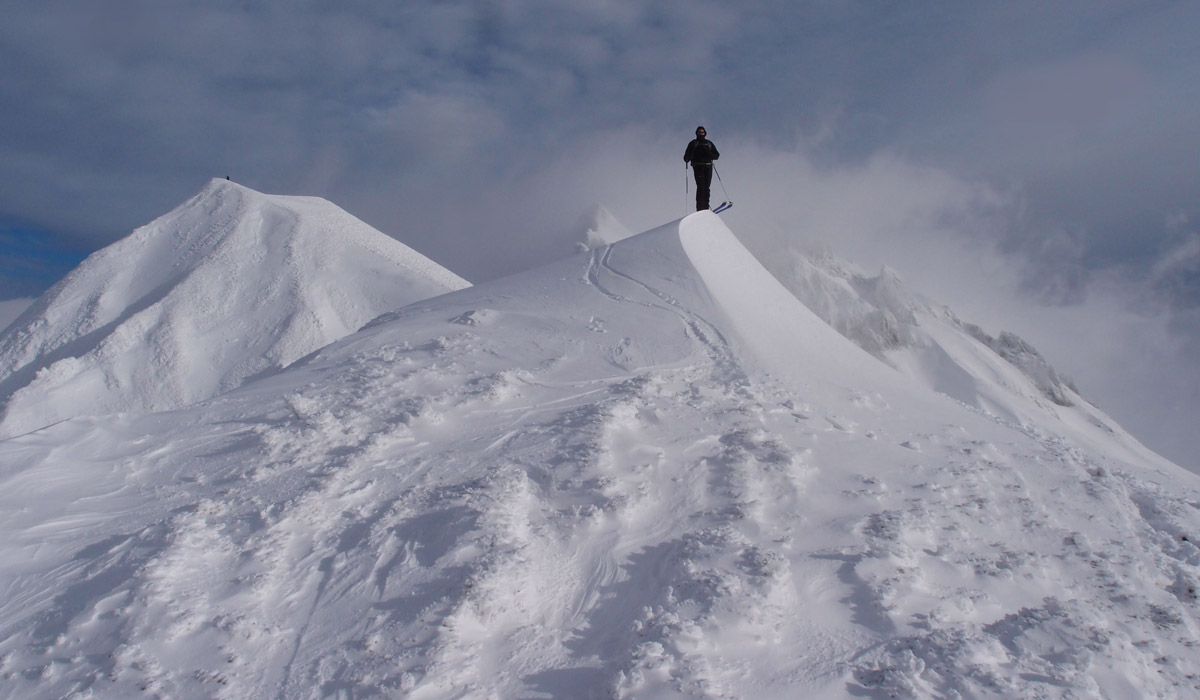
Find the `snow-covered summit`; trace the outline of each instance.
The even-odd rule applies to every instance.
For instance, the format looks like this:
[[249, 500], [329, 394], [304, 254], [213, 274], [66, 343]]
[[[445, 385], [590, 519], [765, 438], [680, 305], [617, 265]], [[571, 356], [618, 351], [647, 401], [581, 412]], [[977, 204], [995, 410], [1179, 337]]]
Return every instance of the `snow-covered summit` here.
[[[1074, 431], [1095, 436], [1112, 448], [1116, 440], [1134, 456], [1151, 453], [1141, 443], [1090, 402], [1029, 343], [1011, 332], [1003, 331], [995, 338], [977, 325], [961, 320], [949, 307], [931, 301], [904, 282], [895, 270], [885, 265], [875, 276], [864, 273], [857, 265], [826, 252], [807, 253], [794, 249], [760, 251], [759, 260], [791, 293], [829, 325], [864, 350], [923, 385], [980, 410], [1019, 424], [1034, 425], [1047, 421], [1071, 426]], [[606, 211], [598, 211], [594, 227], [607, 235], [588, 235], [593, 247], [632, 236]]]
[[248, 378], [275, 370], [353, 331], [382, 312], [468, 285], [463, 279], [320, 198], [266, 195], [225, 180], [214, 180], [181, 206], [89, 257], [11, 324], [0, 338], [0, 436], [17, 434], [74, 416], [132, 410], [160, 410], [182, 406], [236, 387]]
[[[960, 320], [948, 307], [932, 302], [906, 284], [895, 270], [885, 266], [876, 276], [865, 274], [856, 265], [826, 252], [806, 254], [795, 248], [759, 256], [765, 267], [805, 305], [836, 330], [865, 351], [930, 388], [979, 409], [1019, 423], [1036, 423], [1046, 419], [1084, 424], [1102, 433], [1119, 434], [1134, 452], [1146, 452], [1145, 448], [1101, 411], [1081, 397], [1073, 385], [1061, 376], [1031, 344], [1007, 331], [994, 338], [977, 325]], [[619, 241], [632, 235], [606, 209], [598, 208], [580, 248], [589, 249]]]
[[1067, 421], [1013, 422], [945, 397], [858, 347], [795, 298], [746, 251], [715, 214], [700, 214], [545, 267], [405, 306], [271, 376], [181, 411], [74, 419], [0, 443], [0, 693], [14, 698], [75, 696], [525, 698], [949, 698], [1194, 697], [1200, 685], [1200, 478], [1108, 434], [1092, 434]]

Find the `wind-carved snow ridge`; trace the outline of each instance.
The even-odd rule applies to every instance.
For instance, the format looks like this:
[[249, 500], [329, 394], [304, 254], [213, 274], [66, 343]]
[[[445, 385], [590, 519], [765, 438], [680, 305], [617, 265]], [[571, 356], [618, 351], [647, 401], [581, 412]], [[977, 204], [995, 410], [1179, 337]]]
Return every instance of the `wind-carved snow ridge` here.
[[1079, 393], [1069, 381], [1064, 381], [1035, 348], [1015, 334], [1008, 332], [1002, 332], [999, 337], [992, 337], [975, 324], [962, 324], [963, 329], [973, 337], [982, 342], [1003, 358], [1017, 367], [1032, 380], [1045, 396], [1060, 406], [1070, 407], [1075, 403], [1068, 395], [1068, 389], [1075, 394]]
[[1136, 440], [1079, 395], [1073, 384], [1061, 376], [1030, 344], [1008, 331], [994, 338], [974, 324], [960, 321], [950, 309], [933, 303], [909, 289], [894, 271], [886, 267], [874, 278], [861, 272], [852, 264], [827, 254], [807, 256], [793, 250], [790, 255], [779, 255], [767, 261], [772, 273], [814, 312], [859, 347], [930, 388], [1003, 419], [1018, 423], [1041, 423], [1047, 419], [1089, 425], [1095, 433], [1119, 434], [1132, 451], [1146, 451]]
[[466, 281], [325, 201], [315, 198], [265, 195], [224, 180], [214, 180], [197, 195], [173, 211], [89, 257], [0, 335], [0, 436], [11, 436], [74, 416], [132, 410], [162, 410], [183, 406], [234, 388], [250, 378], [271, 372], [353, 331], [377, 315], [406, 304], [467, 286]]
[[761, 267], [716, 216], [705, 212], [559, 263], [400, 308], [278, 373], [179, 412], [74, 419], [0, 444], [0, 697], [32, 697], [791, 698], [1193, 697], [1199, 690], [1200, 479], [1085, 422], [1015, 422], [951, 401], [879, 361], [826, 324]]
[[584, 223], [582, 236], [578, 244], [579, 250], [589, 250], [612, 244], [630, 237], [634, 234], [626, 227], [606, 208], [598, 204], [591, 215]]

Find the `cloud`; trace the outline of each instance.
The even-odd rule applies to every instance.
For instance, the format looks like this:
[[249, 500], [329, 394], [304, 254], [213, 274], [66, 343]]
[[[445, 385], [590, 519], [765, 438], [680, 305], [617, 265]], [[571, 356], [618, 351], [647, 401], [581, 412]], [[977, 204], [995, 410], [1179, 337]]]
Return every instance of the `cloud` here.
[[[21, 222], [81, 249], [98, 248], [172, 208], [214, 176], [229, 176], [261, 191], [324, 196], [475, 281], [491, 278], [567, 253], [579, 231], [564, 231], [600, 202], [632, 229], [649, 228], [686, 211], [681, 150], [695, 124], [704, 123], [725, 154], [718, 168], [736, 204], [728, 219], [763, 255], [776, 245], [823, 245], [870, 268], [889, 263], [911, 283], [983, 324], [1020, 331], [1095, 394], [1145, 410], [1150, 400], [1106, 377], [1120, 361], [1103, 364], [1085, 349], [1071, 353], [1064, 317], [1037, 323], [1035, 310], [1078, 315], [1124, 361], [1162, 364], [1125, 373], [1194, 407], [1190, 370], [1200, 335], [1192, 314], [1200, 297], [1194, 237], [1195, 182], [1200, 181], [1199, 50], [1193, 36], [1200, 12], [1195, 4], [1099, 0], [951, 4], [697, 0], [689, 3], [559, 2], [552, 0], [488, 0], [217, 3], [49, 0], [7, 7], [0, 34], [0, 220]], [[1137, 331], [1162, 340], [1157, 351], [1134, 342]], [[1190, 432], [1163, 416], [1163, 431]], [[1055, 328], [1068, 339], [1055, 353]], [[1105, 334], [1104, 320], [1123, 319]], [[1183, 378], [1174, 387], [1160, 372]]]
[[1151, 281], [1155, 283], [1162, 283], [1177, 275], [1193, 275], [1200, 271], [1200, 236], [1192, 233], [1183, 241], [1165, 252], [1151, 267]]
[[1022, 153], [1029, 153], [1051, 148], [1054, 154], [1070, 155], [1074, 158], [1094, 140], [1118, 137], [1133, 122], [1154, 88], [1152, 79], [1132, 61], [1122, 56], [1096, 53], [1087, 53], [999, 74], [984, 87], [981, 96], [981, 126], [993, 133], [1002, 147]]
[[1196, 408], [1200, 403], [1200, 369], [1194, 359], [1200, 344], [1200, 326], [1193, 317], [1188, 328], [1188, 312], [1174, 310], [1165, 303], [1145, 304], [1145, 289], [1113, 277], [1092, 278], [1085, 300], [1068, 306], [1031, 306], [1009, 310], [1011, 325], [1026, 337], [1035, 338], [1040, 350], [1077, 381], [1084, 394], [1152, 448], [1181, 465], [1200, 473], [1194, 427]]

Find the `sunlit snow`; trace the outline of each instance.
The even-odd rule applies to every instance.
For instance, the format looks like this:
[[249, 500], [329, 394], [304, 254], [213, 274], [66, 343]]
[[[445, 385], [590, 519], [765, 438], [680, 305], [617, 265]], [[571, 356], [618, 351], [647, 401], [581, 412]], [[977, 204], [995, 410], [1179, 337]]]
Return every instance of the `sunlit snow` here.
[[234, 388], [250, 377], [271, 372], [355, 330], [382, 312], [468, 285], [466, 281], [320, 198], [265, 195], [224, 180], [215, 180], [182, 206], [89, 257], [0, 334], [0, 437], [11, 436], [75, 416], [133, 410], [160, 410], [184, 406]]
[[5, 697], [820, 698], [1188, 698], [1200, 693], [1200, 479], [1148, 451], [1066, 386], [1064, 404], [1047, 397], [1035, 363], [1018, 368], [951, 315], [907, 293], [896, 279], [779, 265], [769, 274], [714, 213], [702, 212], [551, 265], [402, 306], [288, 367], [180, 410], [77, 417], [0, 443], [0, 694]]

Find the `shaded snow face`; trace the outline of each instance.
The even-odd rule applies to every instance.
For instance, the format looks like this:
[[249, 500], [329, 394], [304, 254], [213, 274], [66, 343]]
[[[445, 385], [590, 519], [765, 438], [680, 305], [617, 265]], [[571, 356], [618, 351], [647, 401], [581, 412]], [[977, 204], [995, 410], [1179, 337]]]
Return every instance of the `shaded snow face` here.
[[267, 196], [225, 181], [216, 180], [182, 206], [90, 257], [39, 300], [0, 337], [0, 401], [3, 407], [0, 435], [14, 435], [73, 416], [133, 410], [163, 410], [205, 399], [275, 370], [355, 330], [382, 312], [468, 285], [462, 279], [327, 202], [313, 198]]
[[1055, 404], [1066, 407], [1074, 404], [1067, 390], [1077, 393], [1074, 387], [1060, 378], [1056, 370], [1050, 366], [1038, 351], [1020, 337], [1010, 332], [1003, 332], [997, 337], [992, 337], [974, 324], [964, 324], [963, 328], [973, 337], [986, 345], [997, 354], [1015, 366], [1031, 379], [1040, 391]]
[[0, 587], [0, 682], [15, 697], [155, 694], [178, 697], [324, 697], [329, 695], [459, 697], [955, 697], [1189, 696], [1198, 690], [1200, 482], [1189, 473], [1061, 420], [1017, 425], [946, 399], [852, 344], [795, 299], [755, 262], [714, 214], [705, 214], [544, 268], [406, 306], [272, 376], [182, 411], [71, 420], [0, 444]]
[[[1005, 405], [1014, 401], [1029, 403], [1034, 410], [1043, 405], [1042, 398], [1062, 407], [1074, 406], [1079, 391], [1058, 373], [1031, 344], [1006, 330], [994, 338], [976, 324], [962, 322], [947, 307], [938, 306], [906, 286], [896, 271], [885, 267], [875, 276], [864, 275], [855, 265], [824, 253], [810, 257], [797, 250], [788, 250], [763, 261], [769, 271], [795, 296], [825, 321], [860, 348], [933, 388], [975, 407], [998, 411], [1007, 418], [1020, 419], [1022, 411]], [[580, 246], [584, 251], [631, 237], [629, 231], [604, 208], [598, 208]], [[954, 343], [937, 342], [932, 327], [946, 327]], [[994, 381], [996, 372], [1012, 376], [1015, 381]], [[997, 361], [1002, 360], [1025, 377], [1017, 376]], [[980, 370], [979, 363], [992, 365], [992, 373]], [[979, 341], [985, 347], [973, 347], [966, 337]]]
[[[925, 383], [933, 389], [984, 410], [996, 410], [1009, 418], [1018, 419], [1020, 412], [1004, 406], [1015, 401], [1028, 403], [1035, 411], [1043, 398], [1060, 407], [1073, 407], [1078, 393], [1029, 343], [1007, 331], [994, 338], [975, 324], [961, 322], [948, 308], [936, 306], [907, 287], [896, 272], [886, 267], [874, 277], [861, 273], [854, 265], [827, 254], [808, 257], [793, 249], [766, 262], [768, 269], [802, 302], [833, 328], [864, 350]], [[628, 238], [631, 234], [606, 210], [599, 207], [586, 231], [583, 249], [590, 249]], [[976, 365], [982, 360], [996, 367], [1001, 359], [1017, 371], [1009, 373], [1015, 381], [989, 381]], [[924, 327], [947, 326], [954, 343], [941, 343]], [[984, 347], [974, 347], [967, 338], [978, 340]]]
[[766, 261], [773, 274], [812, 311], [856, 345], [924, 386], [1005, 421], [1022, 424], [1069, 426], [1079, 437], [1112, 448], [1117, 441], [1132, 460], [1149, 451], [1108, 416], [1081, 396], [1070, 380], [1063, 378], [1033, 346], [1009, 331], [994, 338], [977, 325], [960, 320], [949, 308], [937, 305], [908, 288], [895, 272], [885, 267], [878, 275], [869, 276], [850, 263], [827, 254], [809, 256], [793, 251]]

